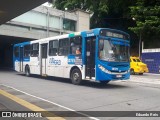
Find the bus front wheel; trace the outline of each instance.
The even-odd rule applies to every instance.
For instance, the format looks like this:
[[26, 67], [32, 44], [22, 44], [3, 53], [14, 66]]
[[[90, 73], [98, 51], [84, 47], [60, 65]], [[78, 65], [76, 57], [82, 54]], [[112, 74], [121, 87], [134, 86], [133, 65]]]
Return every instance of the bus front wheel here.
[[28, 78], [30, 75], [30, 70], [29, 66], [26, 66], [25, 69], [25, 74]]
[[130, 69], [130, 74], [133, 75], [135, 74], [134, 69]]
[[72, 70], [71, 75], [71, 80], [73, 84], [78, 85], [82, 82], [82, 77], [81, 73], [79, 69], [76, 68]]

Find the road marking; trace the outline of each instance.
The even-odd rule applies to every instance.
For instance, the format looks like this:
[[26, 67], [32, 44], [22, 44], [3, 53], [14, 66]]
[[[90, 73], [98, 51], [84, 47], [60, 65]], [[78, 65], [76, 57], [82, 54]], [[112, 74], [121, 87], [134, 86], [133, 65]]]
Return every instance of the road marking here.
[[[1, 94], [6, 97], [16, 102], [17, 103], [18, 103], [23, 106], [33, 111], [45, 111], [45, 115], [46, 114], [54, 117], [46, 117], [47, 119], [52, 120], [66, 120], [64, 118], [60, 117], [57, 116], [52, 113], [49, 112], [44, 109], [41, 108], [35, 105], [28, 102], [13, 95], [5, 91], [0, 89], [0, 94]], [[42, 115], [43, 117], [43, 114]]]
[[43, 98], [39, 97], [36, 96], [23, 91], [17, 89], [11, 86], [6, 85], [2, 84], [0, 84], [1, 85], [3, 85], [4, 86], [15, 90], [27, 95], [38, 99], [52, 104], [60, 107], [70, 111], [74, 111], [76, 113], [87, 117], [94, 120], [101, 120], [95, 117], [92, 117], [86, 114], [79, 112], [77, 112], [77, 111], [67, 107], [61, 105], [51, 101], [47, 100]]

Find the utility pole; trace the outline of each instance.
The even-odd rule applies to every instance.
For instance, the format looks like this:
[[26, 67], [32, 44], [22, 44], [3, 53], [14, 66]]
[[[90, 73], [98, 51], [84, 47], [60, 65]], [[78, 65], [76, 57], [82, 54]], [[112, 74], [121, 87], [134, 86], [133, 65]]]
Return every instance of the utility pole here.
[[142, 34], [140, 30], [139, 44], [139, 58], [141, 58], [141, 43], [142, 39], [141, 41], [142, 37]]

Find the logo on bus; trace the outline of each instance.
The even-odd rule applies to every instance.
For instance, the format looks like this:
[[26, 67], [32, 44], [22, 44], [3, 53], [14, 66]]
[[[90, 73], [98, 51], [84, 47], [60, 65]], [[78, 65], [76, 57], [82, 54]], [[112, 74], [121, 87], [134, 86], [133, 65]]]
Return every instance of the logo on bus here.
[[94, 36], [94, 33], [88, 33], [87, 36], [88, 37]]
[[49, 64], [57, 65], [61, 65], [61, 60], [57, 60], [53, 58], [50, 58], [49, 60]]
[[75, 59], [68, 59], [68, 64], [75, 64]]

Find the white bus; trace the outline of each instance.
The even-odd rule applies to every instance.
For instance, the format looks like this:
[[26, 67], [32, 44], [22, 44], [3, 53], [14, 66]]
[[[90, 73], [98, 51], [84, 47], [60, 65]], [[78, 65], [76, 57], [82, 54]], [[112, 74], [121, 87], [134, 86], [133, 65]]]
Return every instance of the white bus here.
[[129, 79], [130, 75], [130, 71], [129, 70], [130, 66], [129, 59], [129, 51], [130, 45], [129, 36], [127, 33], [117, 30], [110, 29], [106, 28], [97, 28], [89, 31], [77, 32], [69, 34], [52, 37], [42, 39], [29, 42], [20, 43], [14, 45], [14, 52], [13, 57], [14, 65], [14, 69], [19, 72], [25, 72], [26, 76], [30, 76], [30, 74], [36, 74], [44, 76], [53, 76], [65, 78], [70, 78], [73, 84], [80, 84], [82, 80], [93, 80], [98, 81], [102, 83], [107, 83], [112, 80], [125, 80]]

